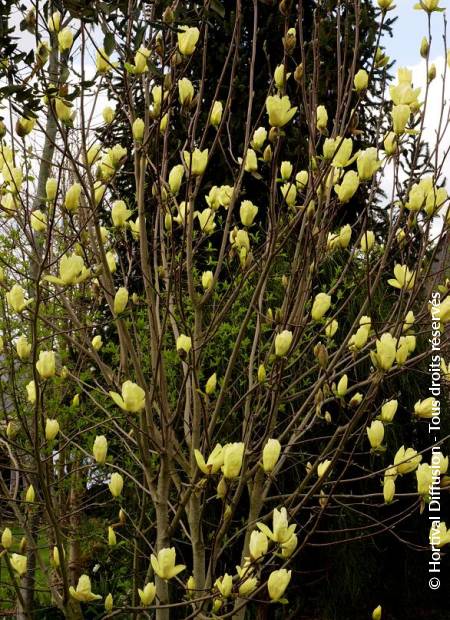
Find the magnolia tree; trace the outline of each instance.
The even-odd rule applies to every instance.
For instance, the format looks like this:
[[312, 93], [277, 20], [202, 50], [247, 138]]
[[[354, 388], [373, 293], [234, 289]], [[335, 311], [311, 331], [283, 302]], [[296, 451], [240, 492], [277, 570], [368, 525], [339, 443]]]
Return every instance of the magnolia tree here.
[[[352, 0], [324, 9], [336, 18], [335, 52], [339, 65], [336, 101], [318, 100], [318, 86], [326, 69], [318, 39], [311, 54], [303, 39], [303, 7], [280, 2], [282, 55], [267, 62], [262, 108], [255, 105], [255, 58], [261, 6], [254, 0], [248, 67], [247, 110], [234, 110], [235, 73], [241, 48], [241, 3], [237, 0], [223, 68], [217, 82], [208, 82], [211, 48], [209, 7], [184, 14], [183, 7], [133, 4], [126, 15], [98, 13], [92, 25], [52, 7], [36, 7], [24, 17], [37, 45], [33, 62], [14, 68], [24, 88], [31, 86], [40, 106], [22, 111], [13, 97], [4, 101], [1, 150], [1, 240], [2, 418], [1, 432], [2, 560], [8, 579], [8, 592], [19, 618], [31, 618], [41, 605], [38, 592], [47, 592], [63, 617], [194, 618], [267, 617], [295, 617], [302, 558], [317, 537], [332, 541], [342, 524], [337, 515], [358, 514], [357, 536], [377, 536], [426, 507], [432, 487], [448, 486], [444, 434], [428, 433], [429, 426], [439, 427], [439, 401], [425, 388], [413, 403], [407, 387], [430, 366], [443, 383], [450, 378], [445, 358], [450, 317], [449, 281], [446, 277], [449, 213], [444, 174], [449, 117], [443, 102], [435, 141], [424, 148], [425, 119], [432, 80], [446, 80], [430, 62], [431, 24], [440, 19], [439, 0], [424, 0], [417, 5], [430, 32], [420, 48], [425, 62], [424, 88], [414, 87], [410, 70], [399, 68], [397, 80], [384, 85], [374, 134], [361, 149], [358, 117], [370, 99], [374, 75], [385, 75], [389, 60], [381, 49], [361, 67], [359, 31], [360, 1]], [[446, 523], [424, 519], [424, 537], [437, 549], [450, 542]], [[99, 565], [110, 556], [120, 581], [101, 581]], [[378, 0], [379, 34], [393, 1]], [[243, 122], [235, 145], [229, 125], [238, 112]], [[304, 149], [286, 145], [301, 130]], [[315, 28], [323, 16], [316, 10]]]

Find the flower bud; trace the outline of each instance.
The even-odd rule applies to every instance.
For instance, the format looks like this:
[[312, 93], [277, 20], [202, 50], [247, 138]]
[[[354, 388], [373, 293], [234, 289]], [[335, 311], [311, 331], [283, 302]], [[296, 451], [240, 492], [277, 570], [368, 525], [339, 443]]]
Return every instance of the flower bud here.
[[279, 357], [284, 357], [288, 352], [291, 346], [293, 335], [290, 330], [284, 330], [275, 337], [275, 355]]
[[1, 543], [4, 548], [8, 549], [12, 546], [13, 542], [13, 536], [11, 530], [7, 527], [5, 527], [2, 533], [1, 539]]
[[58, 41], [59, 51], [62, 53], [68, 50], [72, 47], [73, 41], [73, 31], [67, 27], [58, 32]]
[[265, 473], [269, 473], [273, 471], [278, 461], [281, 451], [281, 446], [280, 442], [276, 439], [270, 438], [267, 442], [263, 450], [263, 468]]
[[104, 607], [106, 612], [109, 613], [113, 610], [113, 597], [111, 593], [109, 593], [105, 598]]
[[35, 500], [35, 491], [33, 485], [29, 485], [26, 491], [25, 498], [25, 502], [29, 503], [33, 503]]
[[41, 351], [39, 354], [39, 358], [36, 364], [36, 368], [40, 376], [44, 379], [48, 379], [54, 376], [56, 372], [55, 351]]
[[113, 307], [114, 314], [118, 315], [122, 313], [125, 309], [128, 303], [129, 296], [128, 291], [125, 287], [120, 287], [115, 295]]
[[108, 545], [111, 546], [115, 546], [117, 543], [116, 535], [114, 530], [113, 527], [109, 526], [108, 529]]
[[115, 472], [111, 475], [110, 481], [108, 485], [111, 493], [113, 497], [117, 497], [121, 494], [123, 487], [124, 482], [122, 477], [119, 473]]
[[92, 450], [95, 461], [100, 464], [105, 464], [106, 460], [108, 448], [108, 443], [106, 437], [103, 435], [99, 436], [96, 436], [93, 446]]
[[210, 122], [212, 126], [217, 128], [220, 124], [222, 119], [223, 110], [223, 106], [222, 102], [218, 101], [215, 101], [212, 110], [210, 118]]
[[141, 118], [136, 118], [133, 123], [132, 126], [132, 133], [133, 137], [136, 142], [142, 142], [143, 137], [144, 135], [145, 127], [145, 123], [143, 119]]
[[331, 305], [331, 298], [328, 294], [324, 293], [320, 293], [316, 295], [313, 303], [311, 313], [312, 318], [317, 321], [321, 319], [326, 314], [329, 309]]
[[364, 69], [360, 69], [356, 74], [354, 78], [354, 83], [355, 89], [358, 93], [366, 89], [368, 85], [368, 82], [369, 78], [368, 73]]
[[188, 355], [192, 347], [192, 338], [183, 334], [180, 334], [177, 339], [176, 344], [176, 349], [178, 353], [183, 353], [187, 355]]
[[47, 441], [51, 441], [55, 439], [58, 434], [60, 429], [60, 425], [56, 419], [53, 419], [47, 418], [46, 422], [45, 431], [45, 436]]
[[208, 396], [209, 395], [213, 394], [216, 388], [217, 384], [217, 374], [213, 373], [209, 378], [207, 381], [205, 388], [205, 392]]

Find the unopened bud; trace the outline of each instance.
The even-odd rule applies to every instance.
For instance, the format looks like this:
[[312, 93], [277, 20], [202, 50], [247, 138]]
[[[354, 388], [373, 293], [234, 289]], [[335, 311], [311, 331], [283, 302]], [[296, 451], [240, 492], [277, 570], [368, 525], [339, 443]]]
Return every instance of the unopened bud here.
[[421, 42], [420, 51], [420, 55], [425, 59], [427, 58], [429, 51], [429, 43], [426, 37], [423, 37]]
[[296, 82], [299, 83], [302, 81], [303, 76], [304, 72], [303, 63], [300, 63], [296, 68], [293, 75]]

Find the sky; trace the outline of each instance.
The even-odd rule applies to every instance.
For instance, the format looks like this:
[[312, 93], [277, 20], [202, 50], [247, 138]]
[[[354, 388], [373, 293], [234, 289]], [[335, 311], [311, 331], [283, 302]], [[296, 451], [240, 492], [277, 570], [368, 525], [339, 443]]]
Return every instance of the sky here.
[[[383, 43], [389, 56], [396, 61], [397, 66], [408, 66], [418, 64], [421, 59], [419, 50], [422, 37], [427, 35], [427, 16], [424, 11], [414, 10], [413, 6], [419, 0], [394, 0], [396, 8], [388, 13], [389, 17], [398, 17], [393, 27], [393, 37], [384, 39]], [[443, 22], [442, 13], [433, 13], [431, 17], [433, 40], [430, 55], [432, 59], [443, 54]], [[447, 9], [447, 14], [450, 7], [450, 0], [441, 0], [440, 6]], [[447, 44], [449, 44], [450, 31], [447, 35]]]

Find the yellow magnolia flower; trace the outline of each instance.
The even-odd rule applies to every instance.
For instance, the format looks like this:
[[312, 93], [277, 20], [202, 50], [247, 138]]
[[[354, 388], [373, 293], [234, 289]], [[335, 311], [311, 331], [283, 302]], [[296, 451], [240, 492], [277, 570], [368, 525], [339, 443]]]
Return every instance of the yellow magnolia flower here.
[[298, 539], [296, 534], [294, 533], [286, 542], [281, 544], [281, 554], [283, 558], [289, 558], [294, 552], [297, 547], [298, 543]]
[[215, 217], [215, 213], [211, 208], [207, 208], [202, 211], [197, 213], [198, 220], [200, 225], [200, 229], [206, 234], [211, 234], [214, 230], [216, 226], [214, 219]]
[[346, 203], [353, 197], [357, 190], [359, 186], [360, 180], [356, 171], [351, 170], [346, 172], [340, 184], [335, 184], [334, 189], [341, 203]]
[[396, 358], [397, 344], [397, 340], [389, 333], [384, 333], [376, 342], [376, 352], [372, 351], [370, 353], [372, 361], [377, 368], [387, 371], [392, 367]]
[[98, 48], [96, 55], [96, 69], [99, 74], [107, 74], [113, 68], [109, 58], [104, 49], [105, 48]]
[[361, 69], [355, 74], [354, 79], [354, 85], [356, 92], [360, 92], [366, 89], [367, 89], [369, 78], [367, 71], [363, 69]]
[[220, 578], [216, 579], [214, 584], [220, 593], [223, 598], [228, 598], [231, 594], [233, 586], [232, 576], [226, 573]]
[[252, 560], [256, 560], [266, 554], [268, 549], [268, 539], [266, 535], [262, 531], [254, 530], [251, 534], [249, 544], [249, 548], [250, 556]]
[[185, 25], [180, 27], [177, 35], [178, 43], [178, 48], [181, 54], [185, 56], [192, 55], [194, 51], [199, 38], [200, 32], [197, 27], [189, 27]]
[[273, 471], [278, 461], [281, 451], [281, 446], [280, 442], [276, 439], [270, 438], [264, 447], [263, 452], [263, 468], [265, 473], [269, 473]]
[[31, 212], [30, 217], [30, 221], [32, 229], [36, 232], [42, 232], [46, 230], [47, 226], [47, 218], [45, 214], [40, 210], [38, 209]]
[[286, 508], [283, 507], [279, 510], [274, 508], [272, 530], [266, 525], [258, 521], [257, 526], [261, 532], [262, 532], [271, 540], [280, 544], [286, 544], [295, 533], [296, 524], [289, 525]]
[[[382, 616], [382, 609], [381, 605], [379, 605], [373, 610], [372, 615], [372, 620], [381, 620]], [[393, 0], [388, 0], [391, 4]], [[386, 1], [387, 0], [382, 0], [382, 1]]]
[[45, 428], [45, 436], [47, 441], [51, 441], [55, 439], [59, 432], [60, 428], [59, 422], [55, 419], [53, 419], [47, 418]]
[[16, 284], [6, 293], [6, 299], [9, 307], [16, 312], [21, 313], [31, 302], [32, 304], [32, 299], [26, 301], [25, 295], [25, 291], [20, 285]]
[[106, 612], [109, 613], [113, 610], [113, 597], [111, 593], [109, 593], [106, 597], [104, 607]]
[[291, 579], [291, 572], [286, 569], [280, 569], [272, 572], [269, 577], [267, 585], [268, 589], [269, 597], [272, 601], [277, 601], [281, 599], [284, 594], [287, 587]]
[[133, 123], [132, 126], [132, 133], [133, 137], [136, 142], [142, 142], [145, 130], [145, 123], [143, 119], [141, 118], [136, 118]]
[[376, 171], [378, 170], [382, 163], [378, 159], [377, 154], [377, 150], [375, 147], [371, 147], [359, 153], [357, 159], [357, 168], [359, 177], [361, 181], [371, 180]]
[[366, 428], [367, 435], [372, 449], [377, 451], [381, 447], [384, 437], [384, 426], [382, 422], [378, 420], [374, 420], [371, 424], [371, 426]]
[[145, 73], [148, 69], [147, 60], [150, 54], [150, 50], [149, 50], [142, 45], [135, 54], [134, 61], [134, 73], [139, 74]]
[[182, 106], [190, 106], [194, 97], [194, 87], [192, 83], [189, 79], [184, 77], [178, 81], [179, 101]]
[[78, 209], [79, 205], [80, 198], [81, 192], [81, 185], [76, 182], [70, 187], [66, 193], [64, 201], [64, 207], [67, 211], [74, 212]]
[[325, 293], [320, 293], [316, 295], [313, 303], [311, 313], [312, 318], [317, 321], [321, 319], [325, 315], [329, 309], [331, 305], [331, 296]]
[[247, 172], [252, 173], [257, 172], [258, 168], [258, 164], [256, 152], [253, 149], [249, 148], [246, 153], [245, 155], [244, 162], [244, 170]]
[[282, 332], [276, 335], [275, 340], [275, 354], [280, 357], [285, 356], [288, 352], [290, 348], [292, 343], [293, 337], [292, 331], [288, 330], [283, 330]]
[[337, 320], [335, 319], [334, 319], [328, 323], [325, 327], [325, 333], [327, 337], [328, 338], [332, 338], [336, 333], [338, 329], [339, 325]]
[[440, 522], [435, 525], [434, 521], [430, 531], [430, 543], [435, 547], [440, 548], [447, 544], [450, 544], [450, 529], [447, 529], [446, 522]]
[[20, 137], [24, 137], [30, 133], [33, 129], [36, 123], [36, 118], [29, 118], [21, 117], [16, 124], [16, 132]]
[[41, 351], [39, 354], [39, 358], [36, 364], [36, 368], [41, 378], [46, 379], [50, 378], [54, 376], [56, 372], [56, 368], [55, 351]]
[[20, 576], [24, 575], [27, 570], [27, 557], [24, 555], [13, 553], [10, 557], [10, 562], [13, 569]]
[[202, 175], [205, 171], [208, 161], [208, 148], [202, 151], [197, 148], [195, 148], [193, 152], [184, 151], [183, 154], [184, 160], [187, 168], [193, 176], [197, 176]]
[[111, 493], [114, 497], [118, 497], [121, 493], [123, 488], [123, 484], [124, 484], [122, 476], [119, 473], [115, 472], [111, 475], [110, 481], [108, 485]]
[[34, 404], [36, 400], [36, 388], [35, 383], [34, 381], [30, 381], [26, 386], [27, 396], [28, 401], [32, 404]]
[[95, 335], [91, 342], [93, 348], [97, 351], [98, 351], [102, 348], [103, 344], [102, 337], [101, 335]]
[[128, 303], [129, 296], [128, 291], [125, 287], [120, 287], [117, 291], [115, 295], [113, 307], [113, 312], [117, 315], [121, 314], [125, 309]]
[[64, 52], [68, 50], [72, 47], [73, 41], [74, 36], [72, 30], [67, 27], [59, 31], [58, 36], [58, 46], [60, 52]]
[[175, 195], [177, 195], [181, 186], [182, 181], [184, 174], [184, 168], [182, 164], [178, 164], [172, 168], [169, 174], [168, 182], [171, 192]]
[[106, 124], [111, 124], [114, 119], [115, 115], [115, 110], [110, 106], [105, 106], [102, 111], [102, 115], [103, 119]]
[[26, 360], [30, 356], [32, 345], [28, 341], [26, 335], [21, 335], [16, 342], [16, 350], [19, 357], [22, 361]]
[[414, 5], [414, 9], [419, 10], [423, 10], [428, 13], [437, 12], [442, 12], [446, 10], [442, 7], [439, 7], [440, 0], [421, 0], [416, 4]]
[[50, 32], [57, 32], [60, 30], [61, 18], [61, 13], [58, 11], [54, 11], [48, 20], [48, 28]]
[[240, 218], [243, 225], [249, 227], [253, 224], [255, 218], [258, 212], [258, 208], [252, 202], [248, 200], [244, 200], [241, 204], [240, 209]]
[[322, 478], [327, 472], [331, 464], [331, 460], [326, 459], [326, 460], [319, 463], [317, 469], [317, 474], [319, 478]]
[[58, 183], [57, 179], [55, 178], [49, 178], [46, 182], [46, 197], [49, 202], [53, 202], [55, 198], [57, 193]]
[[44, 277], [46, 281], [57, 284], [67, 286], [81, 283], [87, 279], [90, 274], [90, 270], [86, 268], [83, 258], [74, 253], [70, 255], [65, 255], [61, 258], [59, 266], [59, 277], [49, 275]]
[[213, 105], [212, 112], [211, 110], [210, 122], [213, 127], [217, 127], [219, 126], [222, 119], [223, 111], [223, 105], [221, 101], [215, 101]]
[[108, 443], [106, 437], [103, 435], [99, 436], [96, 436], [93, 446], [92, 450], [95, 461], [100, 464], [105, 464], [106, 460], [108, 448]]
[[126, 226], [128, 220], [131, 215], [132, 211], [127, 208], [125, 203], [122, 199], [114, 202], [112, 207], [111, 214], [112, 222], [115, 227], [122, 227]]
[[109, 526], [108, 529], [108, 545], [111, 546], [115, 546], [117, 543], [117, 539], [116, 534], [113, 528], [114, 527]]
[[213, 373], [208, 379], [206, 383], [205, 390], [206, 395], [210, 395], [214, 393], [217, 385], [217, 374]]
[[341, 398], [342, 398], [346, 395], [348, 388], [348, 378], [347, 374], [344, 374], [339, 381], [337, 385], [336, 394]]
[[408, 200], [405, 204], [405, 207], [409, 210], [414, 212], [418, 212], [422, 207], [424, 203], [425, 199], [425, 194], [424, 187], [419, 183], [414, 183], [411, 188], [408, 196]]
[[397, 151], [398, 144], [397, 141], [397, 137], [395, 133], [394, 132], [390, 132], [385, 136], [383, 144], [386, 155], [390, 156], [394, 155]]
[[259, 128], [255, 130], [251, 143], [252, 147], [257, 150], [261, 150], [266, 140], [268, 135], [267, 130], [263, 127], [259, 127]]
[[383, 422], [388, 423], [392, 422], [397, 410], [398, 406], [398, 400], [392, 399], [382, 405], [381, 411], [380, 418]]
[[433, 479], [433, 474], [431, 466], [427, 463], [422, 463], [418, 465], [416, 472], [417, 484], [417, 493], [423, 497], [426, 501], [428, 499]]
[[431, 418], [433, 415], [434, 399], [433, 395], [423, 400], [419, 400], [415, 403], [414, 408], [414, 415], [421, 418]]
[[188, 355], [192, 347], [192, 338], [183, 334], [180, 334], [177, 339], [176, 344], [176, 348], [177, 352], [183, 352], [187, 355]]
[[156, 575], [158, 575], [161, 579], [168, 580], [172, 578], [187, 568], [185, 565], [176, 565], [176, 552], [174, 547], [170, 548], [164, 548], [160, 550], [156, 557], [153, 553], [151, 556], [151, 564]]
[[202, 273], [202, 279], [201, 277], [202, 286], [205, 291], [211, 288], [213, 283], [213, 272], [208, 270]]
[[248, 562], [248, 559], [246, 559], [242, 567], [236, 565], [236, 569], [239, 579], [239, 586], [238, 590], [239, 596], [243, 597], [247, 597], [256, 589], [258, 585], [258, 581], [256, 577], [252, 577], [252, 569]]
[[91, 587], [91, 582], [89, 576], [85, 574], [82, 574], [79, 579], [76, 589], [70, 585], [69, 592], [72, 597], [78, 601], [83, 602], [88, 602], [96, 600], [103, 598], [102, 597], [93, 593]]
[[393, 125], [393, 130], [395, 134], [404, 134], [406, 126], [410, 118], [411, 112], [410, 105], [402, 104], [394, 106], [391, 113], [392, 117]]
[[395, 477], [390, 475], [385, 475], [383, 485], [383, 494], [384, 500], [386, 504], [390, 504], [393, 500], [395, 495]]
[[297, 190], [296, 183], [288, 182], [283, 184], [280, 188], [280, 190], [286, 203], [288, 207], [293, 207], [295, 204], [297, 196]]
[[151, 605], [156, 595], [156, 585], [152, 582], [150, 582], [145, 585], [143, 589], [138, 589], [139, 598], [140, 598], [142, 605], [147, 606]]
[[33, 503], [35, 500], [35, 490], [33, 485], [29, 485], [26, 491], [25, 498], [25, 502], [29, 503]]
[[10, 528], [6, 527], [5, 527], [2, 533], [1, 539], [1, 543], [4, 548], [4, 549], [8, 549], [12, 546], [13, 542], [13, 537]]
[[375, 241], [375, 235], [373, 231], [367, 230], [369, 231], [365, 231], [361, 239], [360, 244], [360, 245], [362, 252], [367, 253], [373, 248]]
[[195, 449], [194, 454], [196, 462], [199, 468], [205, 475], [209, 475], [217, 473], [223, 465], [224, 461], [223, 449], [220, 443], [216, 445], [210, 454], [206, 463], [203, 456], [199, 450]]
[[225, 445], [223, 449], [223, 460], [222, 471], [225, 479], [231, 479], [239, 477], [242, 465], [244, 455], [245, 447], [244, 443], [240, 442], [230, 443]]
[[412, 448], [406, 448], [402, 445], [397, 452], [394, 458], [394, 465], [398, 474], [402, 475], [414, 471], [418, 466], [422, 459], [422, 456], [417, 454], [417, 452]]
[[409, 270], [407, 266], [405, 265], [396, 264], [394, 268], [394, 279], [389, 279], [388, 282], [393, 287], [400, 289], [410, 290], [414, 287], [416, 278], [416, 273]]
[[122, 384], [122, 396], [115, 392], [111, 391], [109, 393], [114, 402], [124, 411], [136, 413], [142, 410], [145, 406], [145, 391], [138, 385], [128, 380]]
[[286, 125], [293, 117], [297, 111], [297, 107], [291, 108], [290, 98], [286, 95], [282, 97], [278, 95], [273, 96], [268, 96], [266, 100], [266, 108], [269, 118], [269, 122], [272, 127], [278, 127], [280, 128]]
[[325, 131], [327, 128], [328, 118], [328, 114], [325, 106], [321, 105], [317, 107], [316, 114], [316, 126], [319, 131]]

